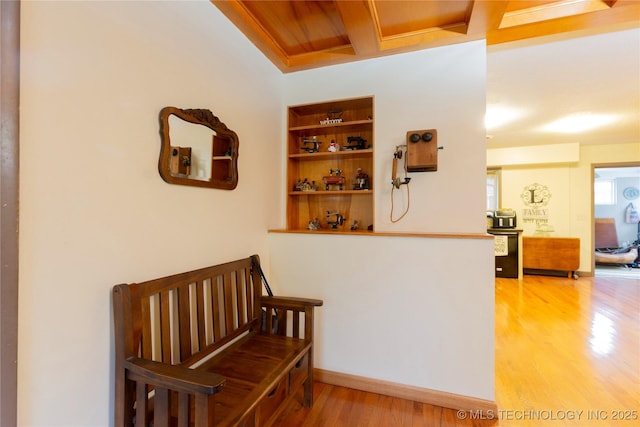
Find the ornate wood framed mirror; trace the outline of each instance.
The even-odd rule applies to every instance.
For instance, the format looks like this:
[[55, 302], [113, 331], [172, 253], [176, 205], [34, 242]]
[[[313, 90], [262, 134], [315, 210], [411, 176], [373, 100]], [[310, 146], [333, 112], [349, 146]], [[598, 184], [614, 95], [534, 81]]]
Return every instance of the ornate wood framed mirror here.
[[161, 147], [158, 167], [160, 174], [164, 181], [173, 184], [232, 190], [236, 188], [238, 181], [238, 153], [239, 143], [237, 134], [231, 130], [208, 109], [181, 109], [174, 107], [166, 107], [161, 110], [159, 118], [160, 122]]

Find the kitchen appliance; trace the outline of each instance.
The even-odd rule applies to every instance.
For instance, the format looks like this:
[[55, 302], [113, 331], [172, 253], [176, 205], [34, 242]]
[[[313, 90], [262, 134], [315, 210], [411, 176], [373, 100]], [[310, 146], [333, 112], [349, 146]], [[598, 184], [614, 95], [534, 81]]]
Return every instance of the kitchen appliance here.
[[492, 218], [492, 228], [507, 229], [516, 227], [516, 214], [514, 210], [497, 210], [493, 211], [491, 216], [487, 215], [488, 218]]

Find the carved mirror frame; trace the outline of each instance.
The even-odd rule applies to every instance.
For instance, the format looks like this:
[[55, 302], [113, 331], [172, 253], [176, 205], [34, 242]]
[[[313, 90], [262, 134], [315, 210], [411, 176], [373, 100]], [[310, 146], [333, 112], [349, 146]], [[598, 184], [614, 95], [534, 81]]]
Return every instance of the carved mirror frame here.
[[[172, 184], [231, 190], [236, 188], [238, 181], [238, 165], [239, 143], [237, 134], [231, 130], [208, 109], [181, 109], [174, 107], [166, 107], [161, 110], [159, 115], [160, 125], [161, 147], [158, 166], [159, 172], [164, 181]], [[213, 131], [211, 145], [211, 168], [209, 177], [197, 178], [189, 177], [187, 173], [177, 173], [174, 167], [179, 150], [188, 148], [189, 157], [184, 159], [184, 166], [190, 166], [190, 159], [191, 147], [180, 147], [172, 144], [169, 120], [172, 115], [186, 122], [207, 127]], [[173, 141], [177, 144], [189, 144], [189, 141]]]

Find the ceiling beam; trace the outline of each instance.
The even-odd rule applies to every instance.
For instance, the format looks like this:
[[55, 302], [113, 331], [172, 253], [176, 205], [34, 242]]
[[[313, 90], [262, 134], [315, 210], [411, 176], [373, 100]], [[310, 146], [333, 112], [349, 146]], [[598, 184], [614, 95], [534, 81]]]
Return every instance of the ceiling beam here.
[[430, 47], [441, 42], [456, 43], [471, 41], [472, 39], [466, 37], [468, 27], [466, 23], [462, 22], [461, 23], [440, 27], [429, 28], [422, 30], [385, 37], [381, 41], [381, 50], [388, 50], [411, 51]]
[[345, 47], [340, 47], [289, 56], [287, 62], [288, 66], [286, 70], [282, 70], [286, 73], [294, 71], [299, 71], [305, 69], [316, 68], [320, 66], [332, 65], [342, 63], [353, 61], [355, 59], [360, 59], [351, 46], [343, 46]]
[[508, 1], [486, 1], [476, 0], [473, 4], [471, 12], [468, 21], [467, 34], [471, 35], [476, 34], [482, 34], [483, 37], [488, 32], [499, 28], [501, 22], [504, 14], [507, 7]]
[[335, 3], [342, 19], [352, 46], [357, 55], [361, 55], [368, 56], [380, 51], [380, 45], [369, 2], [365, 0], [356, 0], [352, 1], [336, 1]]

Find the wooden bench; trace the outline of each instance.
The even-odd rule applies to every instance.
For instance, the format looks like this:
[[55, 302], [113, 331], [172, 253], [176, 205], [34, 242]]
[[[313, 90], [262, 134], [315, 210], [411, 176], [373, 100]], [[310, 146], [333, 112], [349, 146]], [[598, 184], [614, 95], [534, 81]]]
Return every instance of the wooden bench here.
[[269, 426], [291, 399], [299, 399], [307, 408], [312, 406], [314, 307], [322, 306], [322, 300], [263, 296], [258, 256], [135, 284], [121, 284], [113, 288], [115, 347], [115, 426], [180, 426]]

